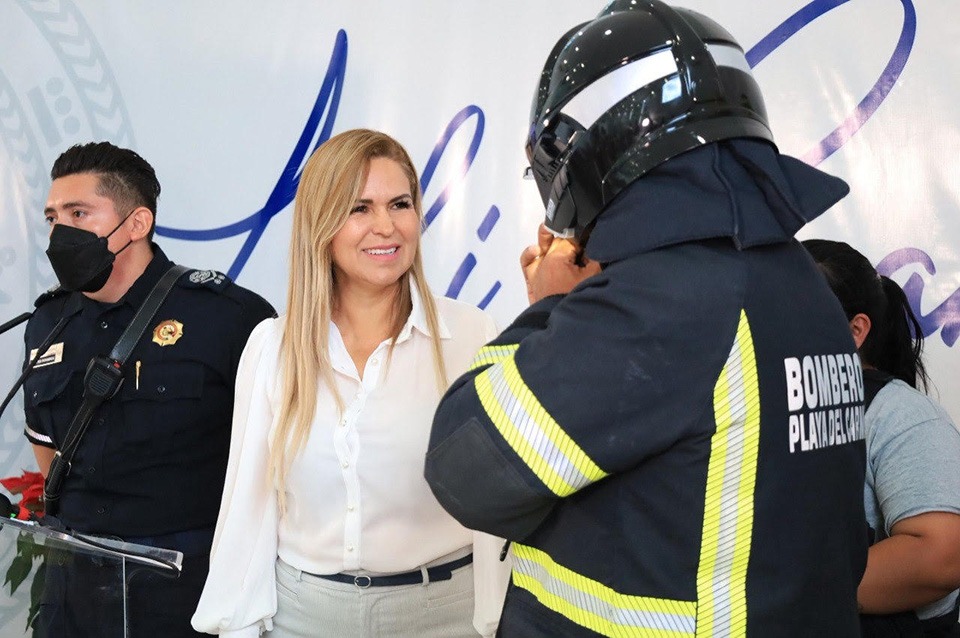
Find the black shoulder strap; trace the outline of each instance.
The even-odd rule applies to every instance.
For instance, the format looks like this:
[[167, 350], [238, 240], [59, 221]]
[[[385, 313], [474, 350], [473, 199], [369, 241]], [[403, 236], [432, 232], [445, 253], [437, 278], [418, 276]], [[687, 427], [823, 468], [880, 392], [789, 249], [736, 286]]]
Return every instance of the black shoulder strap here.
[[190, 269], [174, 264], [164, 274], [151, 291], [107, 357], [94, 357], [88, 364], [84, 380], [83, 402], [71, 421], [64, 443], [56, 453], [45, 481], [44, 489], [45, 513], [56, 516], [59, 509], [59, 500], [64, 482], [71, 469], [72, 458], [79, 446], [80, 441], [96, 410], [103, 402], [113, 397], [122, 385], [123, 377], [123, 366], [154, 316], [180, 276]]
[[142, 336], [147, 326], [154, 316], [176, 282], [189, 268], [179, 265], [172, 265], [154, 287], [147, 298], [138, 310], [109, 355], [112, 360], [123, 365]]

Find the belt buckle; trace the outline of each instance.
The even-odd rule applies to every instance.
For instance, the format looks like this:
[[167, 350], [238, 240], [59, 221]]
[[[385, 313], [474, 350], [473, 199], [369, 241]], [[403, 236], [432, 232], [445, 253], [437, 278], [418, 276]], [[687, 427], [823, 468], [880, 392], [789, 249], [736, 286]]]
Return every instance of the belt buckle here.
[[354, 585], [360, 589], [364, 589], [369, 588], [372, 584], [372, 577], [365, 575], [358, 575], [354, 577]]

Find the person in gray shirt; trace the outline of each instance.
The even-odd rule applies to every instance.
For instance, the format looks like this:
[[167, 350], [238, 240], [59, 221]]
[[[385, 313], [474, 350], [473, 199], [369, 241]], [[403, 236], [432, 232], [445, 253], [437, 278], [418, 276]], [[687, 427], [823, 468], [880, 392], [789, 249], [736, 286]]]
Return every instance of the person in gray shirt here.
[[866, 399], [865, 428], [867, 455], [864, 500], [867, 521], [873, 535], [866, 571], [857, 592], [864, 636], [960, 636], [960, 627], [957, 623], [960, 580], [960, 434], [944, 409], [924, 393], [929, 381], [921, 358], [922, 331], [900, 285], [886, 277], [881, 277], [863, 255], [845, 243], [822, 240], [803, 241], [844, 308], [862, 361]]

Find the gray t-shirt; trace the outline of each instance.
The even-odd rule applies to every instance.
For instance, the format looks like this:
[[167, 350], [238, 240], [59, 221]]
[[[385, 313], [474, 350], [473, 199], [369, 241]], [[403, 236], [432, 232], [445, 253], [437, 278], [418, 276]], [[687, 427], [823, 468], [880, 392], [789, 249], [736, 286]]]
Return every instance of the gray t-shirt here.
[[[878, 541], [889, 537], [891, 527], [902, 519], [928, 512], [948, 512], [960, 514], [960, 435], [946, 411], [935, 401], [896, 378], [889, 382], [876, 396], [865, 415], [867, 461], [864, 496], [867, 521], [876, 532]], [[955, 591], [944, 598], [916, 611], [921, 619], [937, 616], [950, 611], [959, 593]]]

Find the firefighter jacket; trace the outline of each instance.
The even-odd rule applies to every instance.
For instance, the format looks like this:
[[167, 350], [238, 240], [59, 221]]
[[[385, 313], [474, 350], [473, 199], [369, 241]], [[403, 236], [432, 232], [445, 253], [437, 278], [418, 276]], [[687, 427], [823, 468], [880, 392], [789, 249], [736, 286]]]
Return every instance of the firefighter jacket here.
[[536, 302], [478, 354], [471, 370], [452, 385], [435, 415], [425, 474], [440, 503], [464, 525], [512, 540], [514, 568], [498, 635], [508, 638], [546, 636], [756, 636], [859, 636], [855, 593], [866, 563], [867, 539], [862, 498], [865, 456], [862, 421], [863, 386], [860, 365], [843, 311], [794, 233], [846, 194], [847, 185], [757, 142], [740, 140], [709, 145], [670, 160], [629, 186], [600, 216], [586, 249], [604, 268], [569, 293]]

